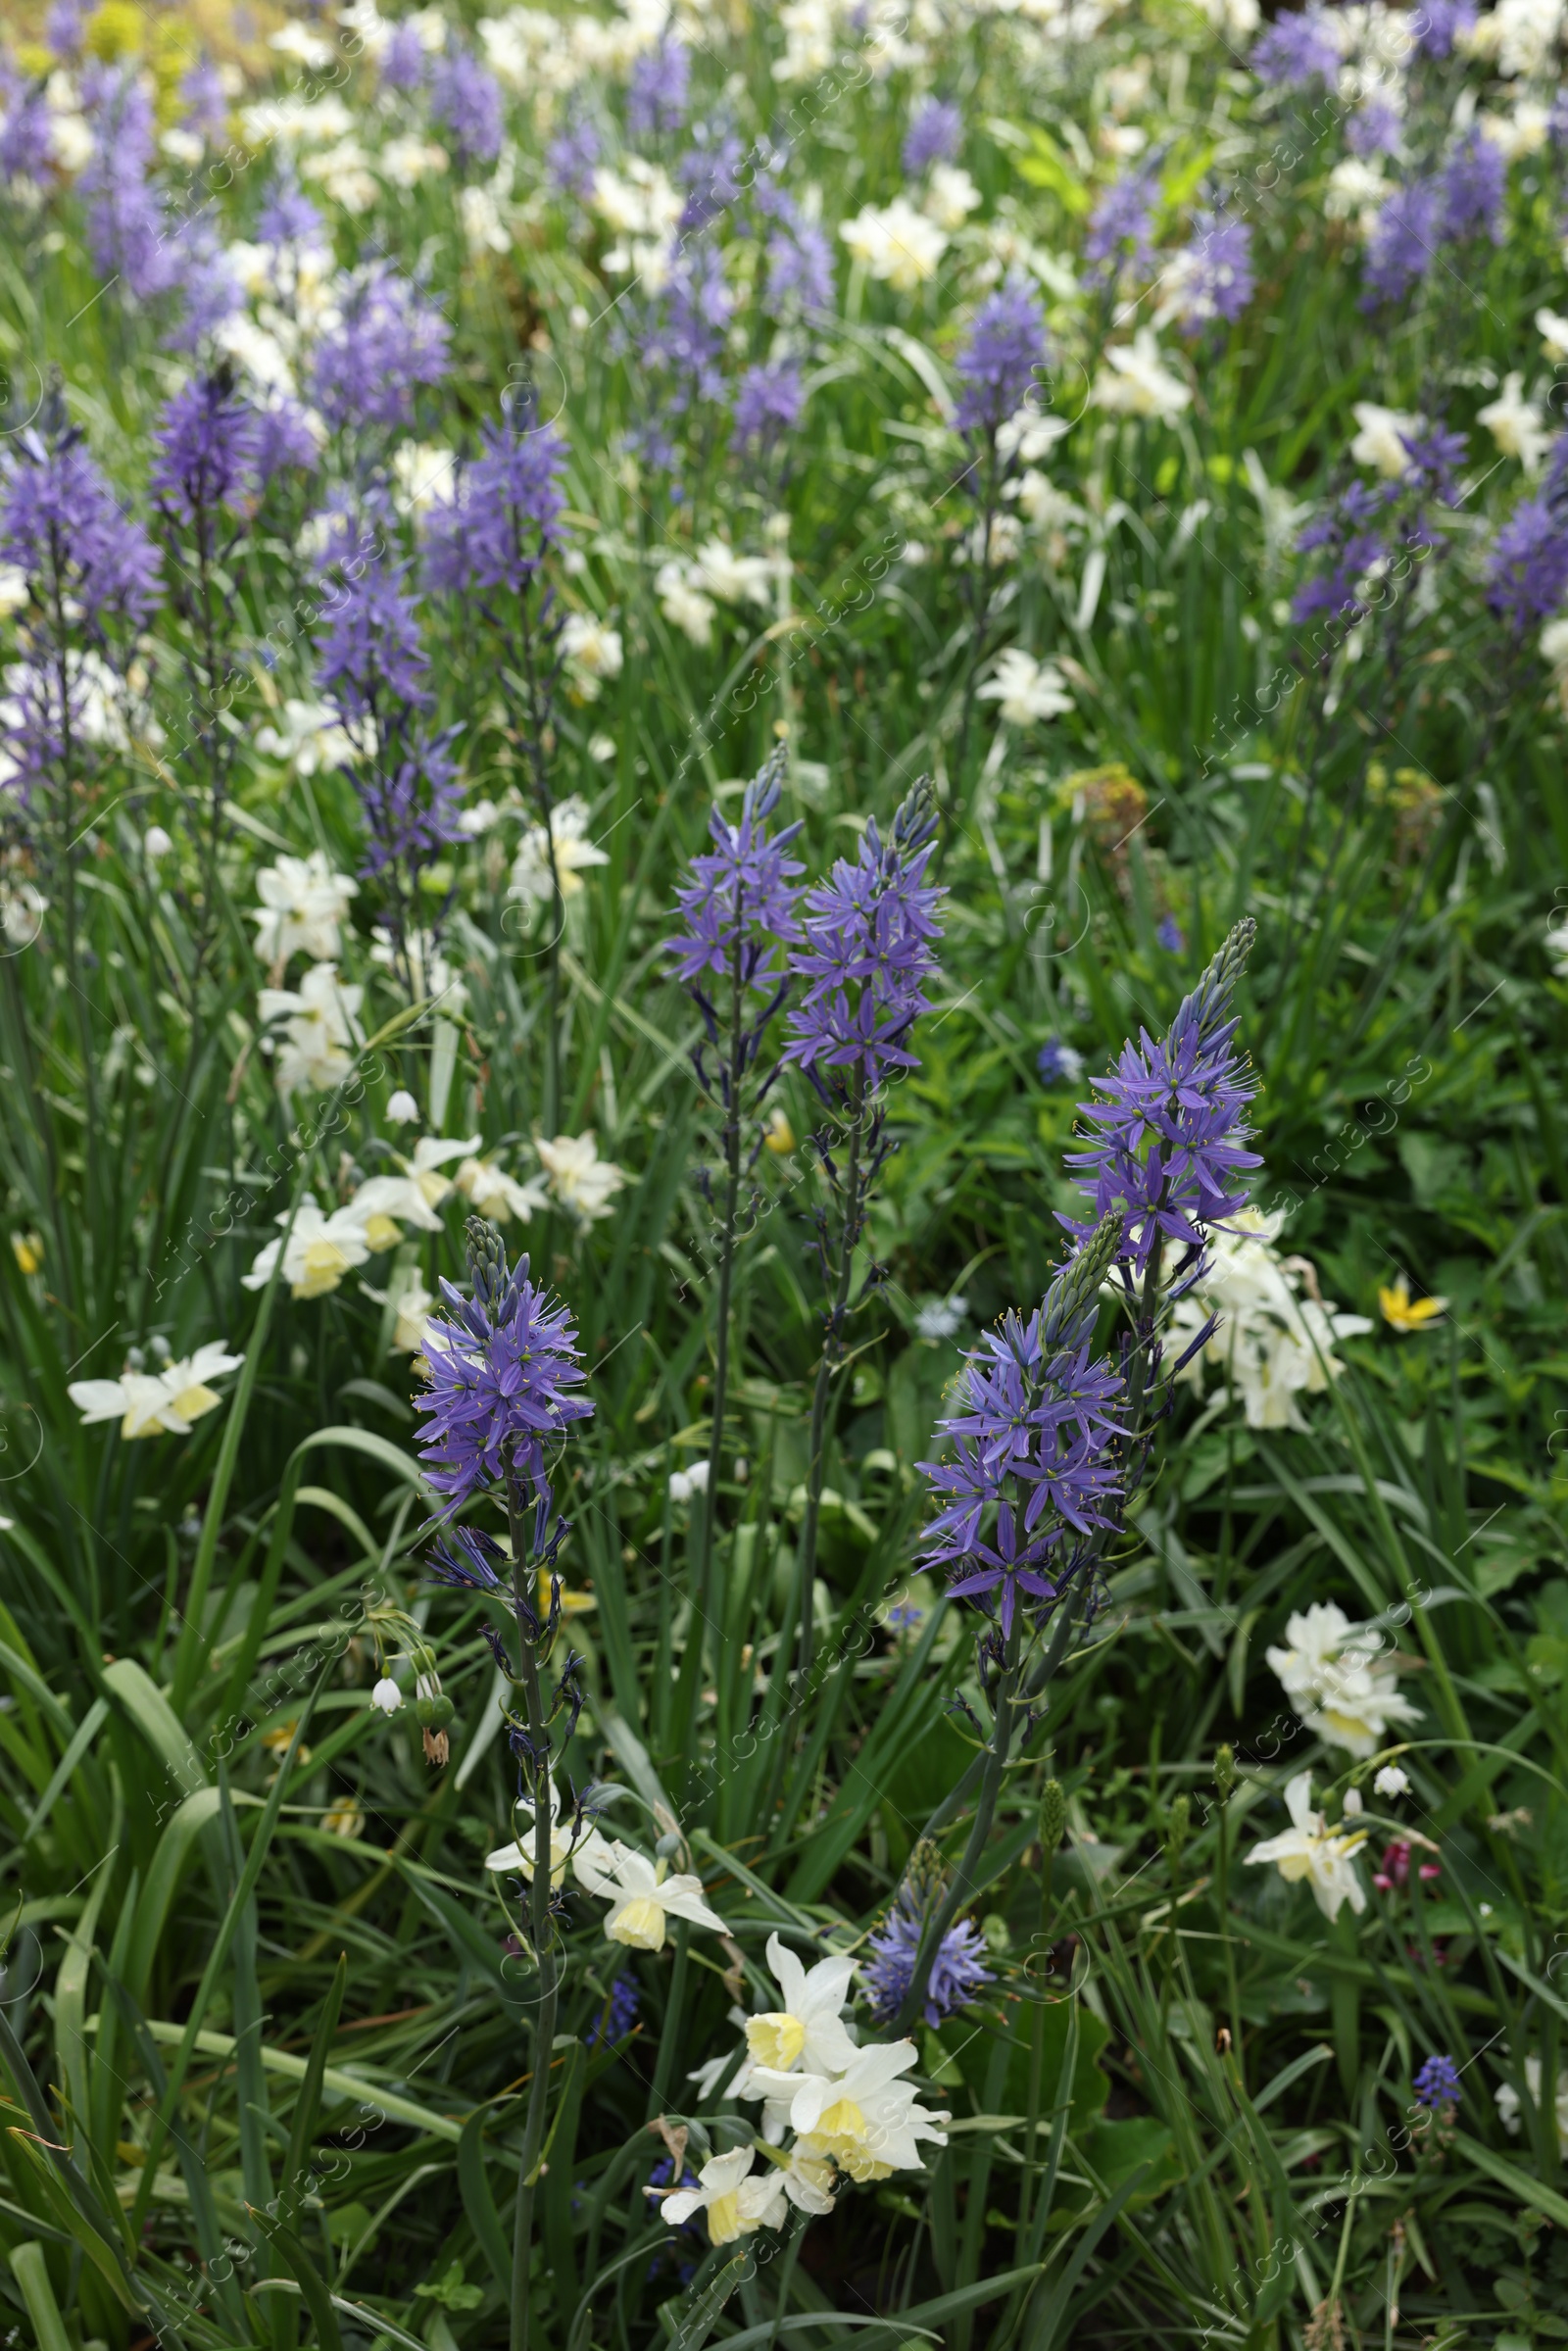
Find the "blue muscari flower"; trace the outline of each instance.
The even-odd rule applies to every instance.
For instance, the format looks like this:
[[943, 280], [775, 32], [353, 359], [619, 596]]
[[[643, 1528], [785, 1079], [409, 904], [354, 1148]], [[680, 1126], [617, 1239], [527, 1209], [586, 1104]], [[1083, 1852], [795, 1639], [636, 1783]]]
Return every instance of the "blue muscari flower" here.
[[960, 109], [953, 102], [932, 98], [922, 103], [911, 118], [902, 151], [904, 171], [912, 177], [922, 172], [934, 162], [952, 160], [958, 152], [962, 137], [963, 120]]
[[1429, 2056], [1414, 2077], [1413, 2087], [1416, 2102], [1429, 2110], [1460, 2103], [1461, 2093], [1457, 2072], [1451, 2057], [1446, 2054]]
[[[906, 1875], [883, 1923], [867, 1937], [872, 1959], [861, 1971], [872, 2001], [872, 2023], [881, 2028], [895, 2020], [911, 1983], [924, 1926], [944, 1895], [946, 1877], [930, 1848], [917, 1845]], [[931, 1971], [923, 2013], [926, 2024], [934, 2029], [958, 2009], [971, 2003], [996, 1977], [982, 1962], [986, 1947], [978, 1927], [970, 1920], [959, 1920], [942, 1935]]]
[[447, 1310], [430, 1318], [424, 1335], [427, 1383], [415, 1407], [427, 1420], [417, 1439], [430, 1485], [447, 1498], [446, 1517], [511, 1473], [534, 1488], [543, 1508], [546, 1444], [592, 1414], [592, 1401], [574, 1393], [586, 1377], [571, 1313], [531, 1281], [526, 1254], [509, 1272], [504, 1249], [491, 1238], [492, 1265], [470, 1250], [474, 1295], [469, 1298], [444, 1278], [440, 1285]]
[[957, 431], [995, 433], [1023, 404], [1048, 357], [1044, 316], [1038, 299], [1020, 274], [1015, 273], [979, 308], [956, 362], [958, 394], [953, 420]]
[[1245, 1111], [1256, 1089], [1233, 1049], [1237, 1022], [1230, 1009], [1232, 993], [1255, 929], [1249, 919], [1238, 925], [1157, 1043], [1143, 1030], [1138, 1043], [1125, 1046], [1114, 1070], [1097, 1083], [1102, 1099], [1079, 1107], [1094, 1134], [1086, 1148], [1067, 1155], [1092, 1211], [1088, 1221], [1060, 1220], [1081, 1242], [1108, 1214], [1119, 1211], [1126, 1218], [1119, 1256], [1124, 1269], [1142, 1274], [1159, 1234], [1194, 1253], [1202, 1249], [1210, 1229], [1235, 1216], [1248, 1199], [1246, 1172], [1261, 1163], [1248, 1149]]
[[862, 1096], [873, 1090], [891, 1069], [918, 1066], [906, 1041], [916, 1018], [929, 1007], [926, 985], [939, 975], [935, 950], [945, 890], [925, 881], [937, 817], [929, 783], [922, 779], [900, 808], [885, 845], [873, 818], [867, 822], [855, 863], [838, 859], [829, 878], [807, 894], [803, 939], [789, 957], [789, 971], [807, 986], [793, 1014], [785, 1057], [802, 1067], [824, 1099], [852, 1090], [857, 1076]]
[[585, 2048], [613, 2045], [628, 2036], [638, 2019], [640, 2000], [638, 1985], [630, 1975], [623, 1974], [616, 1977], [610, 1989], [607, 2001], [597, 2013], [584, 2037]]

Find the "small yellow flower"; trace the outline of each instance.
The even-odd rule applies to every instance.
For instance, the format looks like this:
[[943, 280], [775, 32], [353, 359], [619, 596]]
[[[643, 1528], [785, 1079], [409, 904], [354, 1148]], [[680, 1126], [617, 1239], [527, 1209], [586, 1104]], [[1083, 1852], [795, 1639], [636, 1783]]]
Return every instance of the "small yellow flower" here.
[[[296, 1729], [296, 1721], [292, 1719], [270, 1729], [263, 1734], [260, 1742], [263, 1748], [280, 1758], [285, 1755]], [[295, 1758], [296, 1768], [302, 1768], [310, 1761], [311, 1749], [303, 1743], [297, 1750]]]
[[[592, 1593], [571, 1591], [563, 1583], [560, 1594], [562, 1614], [567, 1616], [594, 1610], [598, 1604]], [[537, 1578], [537, 1605], [541, 1615], [548, 1615], [551, 1601], [551, 1576], [548, 1570], [539, 1570]]]
[[782, 1106], [775, 1104], [770, 1113], [764, 1137], [765, 1146], [770, 1152], [780, 1156], [789, 1155], [796, 1148], [796, 1138], [789, 1119]]
[[24, 1276], [31, 1276], [40, 1270], [43, 1260], [43, 1244], [40, 1236], [33, 1232], [24, 1234], [15, 1232], [12, 1236], [12, 1249], [19, 1267]]
[[347, 1839], [356, 1839], [364, 1834], [365, 1816], [350, 1798], [340, 1798], [328, 1807], [321, 1820], [322, 1832]]
[[1411, 1300], [1406, 1278], [1401, 1272], [1393, 1287], [1380, 1286], [1378, 1294], [1380, 1308], [1386, 1322], [1400, 1335], [1406, 1336], [1428, 1327], [1446, 1310], [1447, 1298], [1433, 1296]]

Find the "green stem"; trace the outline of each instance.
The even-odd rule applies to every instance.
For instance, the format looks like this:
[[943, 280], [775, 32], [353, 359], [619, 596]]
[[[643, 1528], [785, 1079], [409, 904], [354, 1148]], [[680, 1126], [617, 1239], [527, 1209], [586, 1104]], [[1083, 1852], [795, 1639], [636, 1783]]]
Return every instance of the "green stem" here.
[[860, 1217], [865, 1100], [861, 1085], [858, 1080], [850, 1129], [848, 1159], [841, 1194], [843, 1209], [836, 1282], [813, 1391], [806, 1501], [797, 1576], [799, 1617], [798, 1665], [803, 1676], [810, 1670], [814, 1640], [814, 1582], [831, 1385], [842, 1355], [842, 1332], [848, 1306]]
[[507, 1504], [512, 1537], [514, 1592], [518, 1606], [519, 1684], [522, 1690], [532, 1758], [529, 1776], [533, 1806], [534, 1864], [529, 1893], [528, 1933], [539, 1977], [532, 2073], [517, 2178], [513, 2255], [511, 2321], [511, 2351], [527, 2351], [529, 2339], [531, 2252], [538, 2171], [545, 2138], [551, 2062], [560, 1981], [551, 1918], [553, 1790], [548, 1727], [541, 1687], [538, 1651], [524, 1629], [524, 1611], [535, 1613], [536, 1594], [528, 1589], [533, 1567], [524, 1532], [524, 1508], [513, 1474], [507, 1478]]

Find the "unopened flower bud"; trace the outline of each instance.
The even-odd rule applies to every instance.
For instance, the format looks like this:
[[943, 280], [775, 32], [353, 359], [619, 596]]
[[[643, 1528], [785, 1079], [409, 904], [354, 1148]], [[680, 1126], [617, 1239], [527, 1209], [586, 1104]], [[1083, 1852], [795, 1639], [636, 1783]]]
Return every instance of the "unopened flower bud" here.
[[1216, 1749], [1214, 1763], [1214, 1781], [1222, 1802], [1227, 1800], [1235, 1786], [1237, 1778], [1234, 1749], [1228, 1742], [1222, 1744]]
[[1047, 1782], [1042, 1792], [1039, 1817], [1039, 1838], [1044, 1856], [1049, 1860], [1059, 1846], [1065, 1823], [1065, 1796], [1060, 1783], [1054, 1778]]

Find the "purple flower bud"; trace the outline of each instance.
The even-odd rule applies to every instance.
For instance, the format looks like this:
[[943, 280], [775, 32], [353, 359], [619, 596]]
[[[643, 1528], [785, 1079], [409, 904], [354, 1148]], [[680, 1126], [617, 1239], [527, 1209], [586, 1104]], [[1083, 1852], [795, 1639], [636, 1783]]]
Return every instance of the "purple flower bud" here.
[[956, 366], [959, 389], [954, 419], [956, 430], [993, 433], [1021, 408], [1047, 359], [1047, 339], [1041, 304], [1020, 274], [1012, 274], [1001, 290], [989, 297], [976, 315]]
[[960, 109], [952, 102], [931, 98], [922, 103], [911, 119], [903, 147], [902, 162], [906, 175], [917, 176], [936, 162], [952, 160], [958, 153], [962, 138], [963, 121]]

